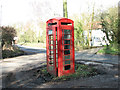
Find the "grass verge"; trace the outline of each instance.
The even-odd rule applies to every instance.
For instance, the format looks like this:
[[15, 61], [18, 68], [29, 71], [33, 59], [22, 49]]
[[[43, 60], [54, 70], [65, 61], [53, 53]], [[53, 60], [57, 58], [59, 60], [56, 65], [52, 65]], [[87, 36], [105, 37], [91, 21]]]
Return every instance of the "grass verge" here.
[[2, 51], [2, 57], [3, 59], [8, 58], [14, 57], [18, 56], [25, 55], [25, 52], [18, 49], [11, 50], [7, 49], [3, 50]]
[[73, 79], [77, 79], [81, 77], [88, 77], [93, 76], [99, 74], [99, 72], [97, 71], [98, 70], [92, 67], [87, 65], [75, 64], [75, 72], [76, 73], [65, 76], [57, 77], [53, 76], [48, 73], [46, 68], [42, 68], [39, 70], [37, 70], [34, 76], [37, 76], [37, 78], [41, 78], [45, 81], [43, 82], [52, 81], [65, 81]]
[[110, 46], [106, 46], [102, 49], [97, 52], [99, 55], [99, 53], [106, 54], [116, 55], [120, 55], [120, 47], [111, 45]]
[[87, 65], [76, 64], [75, 67], [75, 73], [73, 74], [71, 74], [67, 76], [57, 77], [53, 78], [53, 80], [58, 81], [60, 80], [61, 81], [73, 79], [77, 79], [81, 77], [87, 77], [97, 75], [98, 73], [96, 69]]

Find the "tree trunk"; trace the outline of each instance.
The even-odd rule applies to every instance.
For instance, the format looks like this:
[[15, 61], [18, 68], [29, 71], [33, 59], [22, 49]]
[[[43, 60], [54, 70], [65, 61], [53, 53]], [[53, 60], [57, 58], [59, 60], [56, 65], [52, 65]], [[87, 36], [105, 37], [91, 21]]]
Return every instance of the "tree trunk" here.
[[112, 42], [109, 37], [108, 32], [104, 31], [107, 29], [103, 30], [102, 30], [105, 34], [107, 39], [109, 42], [110, 44]]
[[[92, 34], [93, 26], [94, 18], [94, 14], [95, 2], [93, 5], [92, 17], [91, 20], [92, 18], [91, 22], [91, 26], [90, 37], [89, 44], [91, 40], [92, 42]], [[91, 46], [90, 45], [90, 47], [91, 47]]]
[[118, 40], [118, 44], [120, 44], [120, 37], [119, 39], [120, 33], [120, 2], [119, 0], [118, 7], [118, 36], [117, 34]]
[[89, 28], [87, 31], [87, 36], [88, 44], [88, 48], [90, 48], [90, 41], [89, 32]]
[[67, 7], [67, 0], [63, 0], [63, 17], [68, 18]]

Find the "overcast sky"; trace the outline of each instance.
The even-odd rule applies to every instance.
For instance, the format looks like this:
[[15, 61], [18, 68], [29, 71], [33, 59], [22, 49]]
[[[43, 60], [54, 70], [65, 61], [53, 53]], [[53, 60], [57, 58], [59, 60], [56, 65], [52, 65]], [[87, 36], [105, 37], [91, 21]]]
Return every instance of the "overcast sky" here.
[[[3, 25], [8, 25], [19, 22], [26, 22], [31, 19], [35, 19], [36, 18], [36, 14], [33, 7], [32, 8], [31, 3], [35, 2], [37, 2], [35, 3], [40, 2], [41, 4], [38, 9], [39, 13], [37, 14], [40, 15], [41, 20], [45, 21], [51, 18], [56, 17], [60, 17], [58, 16], [62, 17], [63, 15], [63, 0], [0, 0], [1, 1], [0, 6], [1, 6], [0, 9], [0, 23]], [[81, 14], [83, 12], [87, 12], [88, 10], [88, 5], [89, 6], [91, 6], [91, 4], [93, 1], [95, 2], [96, 12], [97, 10], [97, 9], [101, 8], [101, 5], [103, 9], [106, 9], [107, 8], [118, 4], [119, 0], [72, 0], [67, 0], [68, 8], [68, 15], [71, 16], [75, 14]], [[93, 8], [91, 7], [89, 7], [89, 8]], [[2, 23], [1, 21], [2, 18]]]

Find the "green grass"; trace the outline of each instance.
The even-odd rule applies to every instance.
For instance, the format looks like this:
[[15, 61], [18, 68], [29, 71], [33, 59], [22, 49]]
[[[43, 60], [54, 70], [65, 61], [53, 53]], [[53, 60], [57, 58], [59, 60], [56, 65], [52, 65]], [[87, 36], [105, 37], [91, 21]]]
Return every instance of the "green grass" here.
[[65, 76], [57, 77], [53, 78], [53, 80], [57, 80], [57, 81], [61, 80], [62, 81], [66, 80], [75, 79], [82, 77], [85, 77], [97, 75], [97, 70], [94, 68], [87, 65], [76, 64], [75, 67], [75, 72], [76, 73]]
[[107, 54], [115, 55], [119, 55], [120, 53], [120, 47], [111, 45], [107, 47], [106, 45], [103, 49], [102, 49], [98, 51], [98, 53]]
[[[98, 73], [97, 69], [94, 68], [87, 65], [75, 64], [75, 72], [76, 73], [72, 74], [66, 76], [56, 77], [52, 75], [51, 75], [48, 73], [46, 68], [44, 68], [38, 71], [42, 74], [41, 75], [40, 77], [43, 77], [44, 79], [48, 78], [47, 79], [49, 78], [49, 81], [64, 81], [72, 79], [77, 79], [81, 77], [87, 77], [97, 75]], [[47, 80], [46, 79], [46, 81], [47, 81]]]
[[8, 58], [19, 56], [26, 54], [22, 51], [18, 49], [12, 50], [4, 49], [6, 50], [2, 50], [2, 57], [3, 59]]

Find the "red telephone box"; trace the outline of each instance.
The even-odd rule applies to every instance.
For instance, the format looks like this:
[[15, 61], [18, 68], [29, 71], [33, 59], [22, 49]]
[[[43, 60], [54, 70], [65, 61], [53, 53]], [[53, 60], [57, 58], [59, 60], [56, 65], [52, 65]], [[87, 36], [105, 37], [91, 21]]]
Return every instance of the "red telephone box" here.
[[75, 61], [74, 50], [74, 25], [72, 20], [65, 18], [55, 18], [48, 20], [46, 23], [46, 46], [47, 52], [46, 50], [47, 62], [47, 69], [49, 73], [54, 75], [57, 76], [61, 76], [71, 74], [75, 72], [75, 64], [74, 59]]

